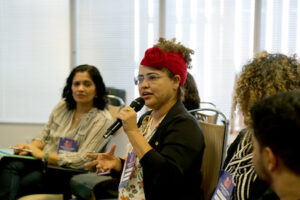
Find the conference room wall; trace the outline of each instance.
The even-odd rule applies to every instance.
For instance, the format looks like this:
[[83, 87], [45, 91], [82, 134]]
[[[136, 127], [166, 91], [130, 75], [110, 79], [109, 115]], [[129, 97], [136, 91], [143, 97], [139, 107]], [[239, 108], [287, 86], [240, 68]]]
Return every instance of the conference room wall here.
[[31, 139], [39, 133], [42, 129], [44, 125], [42, 124], [32, 124], [12, 123], [0, 123], [0, 139], [1, 137], [0, 144], [0, 148], [6, 148], [15, 144], [22, 143], [27, 143], [31, 142]]

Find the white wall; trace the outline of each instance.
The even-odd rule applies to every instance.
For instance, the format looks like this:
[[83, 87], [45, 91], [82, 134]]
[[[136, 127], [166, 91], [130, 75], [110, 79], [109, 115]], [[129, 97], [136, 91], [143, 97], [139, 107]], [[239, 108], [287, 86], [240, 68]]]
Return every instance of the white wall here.
[[27, 0], [22, 1], [14, 0], [1, 0], [0, 3], [0, 90], [0, 122], [5, 123], [43, 123], [47, 122], [50, 112], [60, 99], [63, 86], [70, 71], [70, 43], [69, 0], [49, 0], [45, 1]]
[[5, 148], [20, 143], [29, 143], [33, 137], [40, 133], [40, 132], [45, 124], [25, 124], [5, 123], [0, 123], [0, 139], [1, 137], [0, 144], [0, 148]]

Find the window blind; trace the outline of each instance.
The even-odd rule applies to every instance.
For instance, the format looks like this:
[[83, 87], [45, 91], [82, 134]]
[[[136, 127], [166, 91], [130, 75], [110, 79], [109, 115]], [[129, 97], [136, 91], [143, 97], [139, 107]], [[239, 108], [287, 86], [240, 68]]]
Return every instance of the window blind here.
[[4, 0], [0, 2], [0, 109], [0, 122], [15, 122], [38, 123], [43, 123], [47, 121], [51, 111], [60, 98], [62, 89], [70, 68], [69, 13], [68, 0], [53, 0], [49, 1], [27, 0]]

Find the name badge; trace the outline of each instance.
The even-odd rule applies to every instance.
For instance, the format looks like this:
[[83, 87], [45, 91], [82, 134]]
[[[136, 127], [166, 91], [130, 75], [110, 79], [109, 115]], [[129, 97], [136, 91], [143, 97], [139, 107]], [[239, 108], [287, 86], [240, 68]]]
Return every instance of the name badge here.
[[66, 138], [60, 138], [58, 150], [58, 154], [64, 152], [62, 151], [71, 152], [77, 152], [78, 148], [78, 146], [77, 141], [72, 139]]
[[234, 187], [232, 180], [232, 178], [231, 174], [225, 171], [221, 170], [219, 172], [220, 176], [219, 179], [218, 184], [214, 193], [212, 197], [212, 200], [230, 200], [231, 194]]
[[128, 154], [125, 165], [125, 168], [122, 174], [121, 182], [120, 183], [119, 188], [121, 188], [125, 186], [129, 180], [131, 175], [134, 168], [135, 161], [136, 155], [136, 153], [132, 151], [133, 152], [128, 152]]

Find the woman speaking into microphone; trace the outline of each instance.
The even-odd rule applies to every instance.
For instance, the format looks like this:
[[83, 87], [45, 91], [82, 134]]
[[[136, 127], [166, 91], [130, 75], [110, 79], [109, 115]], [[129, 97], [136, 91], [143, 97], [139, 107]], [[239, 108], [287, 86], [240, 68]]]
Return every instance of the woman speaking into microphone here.
[[151, 200], [164, 199], [202, 199], [202, 193], [200, 189], [201, 177], [200, 170], [204, 148], [204, 138], [200, 127], [197, 121], [186, 110], [180, 99], [183, 94], [181, 88], [185, 82], [187, 74], [187, 68], [191, 60], [190, 55], [193, 51], [176, 42], [175, 39], [168, 41], [161, 37], [158, 43], [152, 48], [147, 49], [144, 56], [140, 64], [138, 75], [136, 79], [140, 95], [145, 101], [145, 105], [151, 110], [143, 115], [137, 124], [137, 115], [133, 108], [127, 106], [120, 111], [118, 117], [122, 122], [124, 130], [129, 139], [127, 158], [123, 160], [114, 155], [115, 145], [106, 153], [88, 155], [88, 156], [97, 159], [86, 164], [86, 166], [96, 166], [98, 172], [103, 172], [111, 170], [113, 176], [117, 176], [121, 177], [119, 187], [119, 199]]

